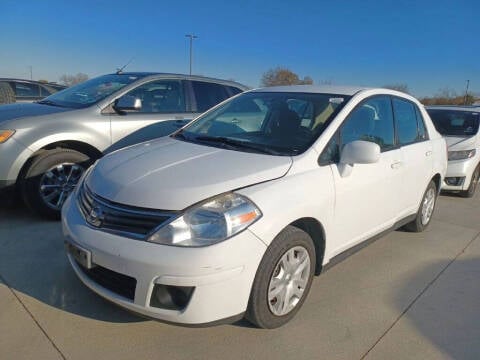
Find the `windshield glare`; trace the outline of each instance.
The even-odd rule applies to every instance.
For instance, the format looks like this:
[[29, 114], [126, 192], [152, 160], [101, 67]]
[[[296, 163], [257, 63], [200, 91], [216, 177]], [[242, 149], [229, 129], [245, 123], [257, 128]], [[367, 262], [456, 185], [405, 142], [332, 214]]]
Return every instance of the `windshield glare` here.
[[443, 135], [450, 136], [471, 136], [477, 134], [479, 127], [479, 113], [470, 111], [450, 110], [436, 110], [428, 109], [428, 112], [438, 132], [439, 132]]
[[197, 142], [212, 146], [234, 148], [237, 142], [239, 151], [248, 151], [281, 155], [297, 155], [305, 151], [320, 135], [348, 100], [348, 96], [314, 93], [284, 93], [252, 92], [243, 94], [232, 99], [216, 109], [206, 113], [174, 136], [186, 141]]
[[111, 75], [105, 75], [84, 82], [51, 95], [39, 102], [40, 103], [49, 103], [53, 105], [75, 108], [80, 108], [87, 107], [104, 99], [116, 91], [139, 79], [139, 77], [125, 74], [115, 74]]

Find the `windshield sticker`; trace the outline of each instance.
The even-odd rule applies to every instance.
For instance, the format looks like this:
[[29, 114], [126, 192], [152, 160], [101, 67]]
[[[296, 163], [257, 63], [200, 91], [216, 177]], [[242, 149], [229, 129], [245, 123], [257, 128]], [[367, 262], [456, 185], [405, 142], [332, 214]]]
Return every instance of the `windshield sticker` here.
[[330, 98], [329, 101], [330, 103], [335, 104], [339, 104], [343, 103], [344, 99], [345, 98]]

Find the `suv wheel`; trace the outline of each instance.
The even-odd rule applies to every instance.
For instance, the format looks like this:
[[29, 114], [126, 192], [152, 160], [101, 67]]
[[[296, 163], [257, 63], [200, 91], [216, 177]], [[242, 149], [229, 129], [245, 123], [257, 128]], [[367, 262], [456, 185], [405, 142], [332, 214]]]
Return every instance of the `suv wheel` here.
[[430, 181], [424, 194], [418, 211], [414, 220], [410, 223], [406, 224], [404, 228], [409, 231], [416, 232], [422, 232], [427, 228], [431, 221], [436, 203], [437, 193], [437, 189], [434, 181]]
[[293, 318], [304, 302], [310, 289], [315, 269], [316, 258], [314, 244], [310, 236], [302, 230], [292, 226], [287, 226], [274, 240], [267, 250], [259, 266], [251, 292], [246, 318], [251, 322], [261, 328], [275, 328], [283, 325]]
[[21, 191], [24, 201], [31, 210], [43, 216], [54, 219], [59, 219], [62, 206], [68, 196], [73, 190], [81, 176], [90, 163], [90, 158], [86, 155], [76, 151], [67, 149], [55, 149], [43, 152], [35, 158], [26, 172], [21, 184]]
[[462, 191], [461, 194], [464, 197], [470, 198], [474, 196], [479, 180], [480, 176], [480, 164], [479, 164], [472, 175], [472, 176], [469, 187], [466, 191]]

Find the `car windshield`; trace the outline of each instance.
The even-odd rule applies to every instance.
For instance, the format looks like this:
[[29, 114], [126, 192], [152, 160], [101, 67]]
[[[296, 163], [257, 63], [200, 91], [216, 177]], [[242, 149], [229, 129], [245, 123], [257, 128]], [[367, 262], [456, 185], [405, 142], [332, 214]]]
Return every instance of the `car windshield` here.
[[55, 93], [40, 101], [39, 103], [56, 106], [75, 108], [84, 108], [96, 103], [104, 99], [116, 91], [139, 79], [139, 76], [134, 76], [126, 74], [113, 74], [97, 77], [61, 91]]
[[479, 127], [479, 113], [470, 111], [452, 110], [428, 109], [428, 112], [436, 128], [442, 135], [449, 136], [471, 136], [477, 134]]
[[235, 150], [285, 156], [289, 156], [301, 154], [312, 145], [348, 100], [349, 96], [317, 93], [254, 92], [250, 92], [235, 97], [216, 108], [204, 114], [185, 128], [172, 135], [176, 139]]

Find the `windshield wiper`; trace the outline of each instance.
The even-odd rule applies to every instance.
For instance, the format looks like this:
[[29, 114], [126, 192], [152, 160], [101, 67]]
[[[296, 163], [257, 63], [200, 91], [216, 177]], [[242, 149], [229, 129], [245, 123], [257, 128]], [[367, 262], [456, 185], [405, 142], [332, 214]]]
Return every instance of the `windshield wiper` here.
[[265, 154], [276, 155], [286, 155], [279, 152], [273, 150], [263, 145], [238, 140], [226, 137], [203, 136], [199, 136], [192, 139], [195, 140], [204, 141], [221, 144], [227, 146], [231, 149], [236, 149], [241, 148]]
[[50, 100], [45, 100], [47, 99], [43, 100], [37, 101], [37, 103], [41, 104], [52, 105], [50, 106], [65, 107], [61, 105]]

